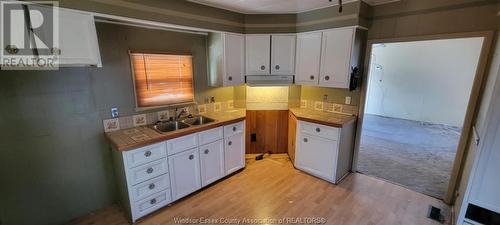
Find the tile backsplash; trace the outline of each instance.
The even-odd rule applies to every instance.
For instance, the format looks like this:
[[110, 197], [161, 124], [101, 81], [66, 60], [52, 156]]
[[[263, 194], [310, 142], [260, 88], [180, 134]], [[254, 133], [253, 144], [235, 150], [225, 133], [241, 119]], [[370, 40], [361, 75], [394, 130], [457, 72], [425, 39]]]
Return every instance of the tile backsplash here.
[[351, 105], [341, 104], [329, 102], [317, 101], [304, 99], [300, 99], [300, 108], [306, 108], [323, 111], [339, 113], [355, 115], [358, 115], [358, 106], [356, 105]]
[[[118, 118], [110, 119], [103, 120], [104, 131], [109, 132], [116, 131], [122, 129], [126, 129], [134, 127], [157, 123], [155, 122], [159, 121], [163, 121], [171, 119], [169, 118], [175, 116], [175, 112], [174, 108], [169, 110], [164, 110], [145, 113], [128, 116], [123, 116]], [[188, 112], [191, 114], [201, 114], [213, 112], [222, 112], [234, 109], [234, 102], [232, 100], [224, 102], [218, 102], [205, 104], [195, 105], [188, 106]]]

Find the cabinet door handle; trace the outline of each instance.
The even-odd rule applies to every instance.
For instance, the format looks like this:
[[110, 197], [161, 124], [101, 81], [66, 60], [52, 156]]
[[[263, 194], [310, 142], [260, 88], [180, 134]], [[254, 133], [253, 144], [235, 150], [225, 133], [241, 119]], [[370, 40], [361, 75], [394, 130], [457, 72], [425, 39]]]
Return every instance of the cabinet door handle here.
[[151, 205], [156, 204], [157, 200], [154, 198], [155, 199], [151, 199], [150, 202]]
[[266, 68], [263, 64], [260, 68], [261, 70], [265, 70]]
[[276, 70], [279, 70], [280, 68], [279, 64], [278, 66], [277, 64], [275, 67]]
[[152, 153], [152, 152], [148, 150], [148, 152], [147, 150], [144, 154], [145, 157], [150, 157]]
[[232, 145], [232, 141], [229, 141], [228, 144], [230, 147]]
[[148, 168], [146, 172], [149, 174], [153, 173], [154, 169], [152, 168]]
[[5, 48], [5, 49], [7, 52], [8, 53], [13, 55], [18, 53], [19, 52], [19, 48], [16, 47], [18, 46], [12, 45], [7, 45]]
[[155, 184], [153, 183], [151, 184], [150, 184], [148, 188], [151, 190], [153, 190], [155, 188]]
[[330, 78], [330, 76], [325, 76], [325, 80], [329, 80]]
[[316, 132], [320, 132], [321, 131], [320, 128], [316, 128]]
[[233, 132], [237, 130], [236, 129], [238, 128], [234, 127], [232, 128]]
[[232, 81], [232, 76], [229, 76], [228, 79], [230, 81]]
[[206, 154], [210, 153], [209, 152], [209, 150], [207, 149], [203, 152]]
[[193, 160], [194, 159], [194, 155], [190, 155], [189, 158], [189, 160]]
[[306, 138], [303, 139], [304, 142], [308, 142], [308, 139]]
[[62, 51], [61, 49], [54, 47], [52, 48], [51, 49], [51, 54], [55, 56], [57, 56], [61, 55]]
[[314, 80], [315, 76], [312, 75], [308, 78], [310, 78], [310, 80]]

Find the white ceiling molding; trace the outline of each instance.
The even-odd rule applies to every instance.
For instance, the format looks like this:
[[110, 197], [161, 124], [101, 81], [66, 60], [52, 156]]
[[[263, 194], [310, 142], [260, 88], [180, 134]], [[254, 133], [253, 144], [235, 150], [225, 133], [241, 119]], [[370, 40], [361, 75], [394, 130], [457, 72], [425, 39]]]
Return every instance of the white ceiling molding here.
[[[295, 14], [333, 6], [338, 5], [338, 0], [332, 0], [331, 2], [328, 0], [188, 0], [188, 1], [213, 7], [245, 14], [285, 14], [290, 13]], [[379, 5], [399, 1], [401, 0], [362, 0], [371, 5]], [[343, 0], [343, 3], [356, 2], [360, 0]]]

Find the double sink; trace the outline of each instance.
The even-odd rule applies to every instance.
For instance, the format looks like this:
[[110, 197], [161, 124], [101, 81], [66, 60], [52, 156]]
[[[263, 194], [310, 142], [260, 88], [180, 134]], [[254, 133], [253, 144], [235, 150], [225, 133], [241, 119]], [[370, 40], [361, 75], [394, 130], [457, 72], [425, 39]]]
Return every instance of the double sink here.
[[159, 122], [152, 126], [153, 129], [161, 133], [164, 133], [171, 132], [191, 127], [192, 126], [203, 125], [215, 122], [215, 120], [207, 117], [201, 116], [196, 116], [194, 117], [188, 118], [180, 120], [174, 121]]

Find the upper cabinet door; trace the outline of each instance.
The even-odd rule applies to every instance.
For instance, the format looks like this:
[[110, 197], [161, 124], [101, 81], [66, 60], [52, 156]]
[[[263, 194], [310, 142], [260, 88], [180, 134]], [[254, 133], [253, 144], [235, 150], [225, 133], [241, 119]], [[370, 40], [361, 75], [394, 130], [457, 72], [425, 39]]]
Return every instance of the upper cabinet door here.
[[349, 88], [351, 52], [353, 46], [354, 28], [347, 28], [349, 29], [341, 28], [323, 32], [322, 46], [321, 61], [320, 78], [319, 82], [320, 86], [340, 88]]
[[297, 84], [318, 85], [320, 65], [321, 51], [321, 44], [322, 32], [316, 32], [314, 33], [298, 34], [297, 38], [297, 42], [296, 73], [295, 80]]
[[246, 61], [246, 75], [270, 75], [269, 63], [270, 65], [270, 35], [248, 35], [245, 37]]
[[[49, 26], [42, 26], [42, 29], [37, 29], [34, 31], [35, 35], [39, 38], [36, 42], [37, 48], [47, 48], [45, 54], [57, 55], [59, 59], [55, 62], [60, 66], [75, 66], [88, 65], [101, 66], [100, 56], [96, 30], [93, 16], [90, 14], [76, 12], [61, 8], [58, 8], [58, 12], [59, 16], [58, 20], [59, 24], [58, 36], [53, 36], [52, 28]], [[32, 24], [39, 24], [44, 23], [44, 18], [43, 18], [34, 14], [30, 18]], [[33, 5], [29, 5], [30, 10], [48, 11], [46, 10], [53, 10], [45, 6]], [[49, 44], [46, 40], [54, 40]], [[43, 54], [43, 52], [39, 50], [39, 55]]]
[[244, 83], [244, 64], [245, 66], [244, 55], [245, 50], [244, 43], [244, 36], [235, 34], [225, 34], [224, 51], [224, 55], [225, 73], [223, 82], [223, 86], [235, 86], [240, 85]]
[[272, 35], [271, 40], [271, 44], [272, 48], [271, 53], [271, 75], [294, 75], [295, 63], [295, 59], [296, 35]]

